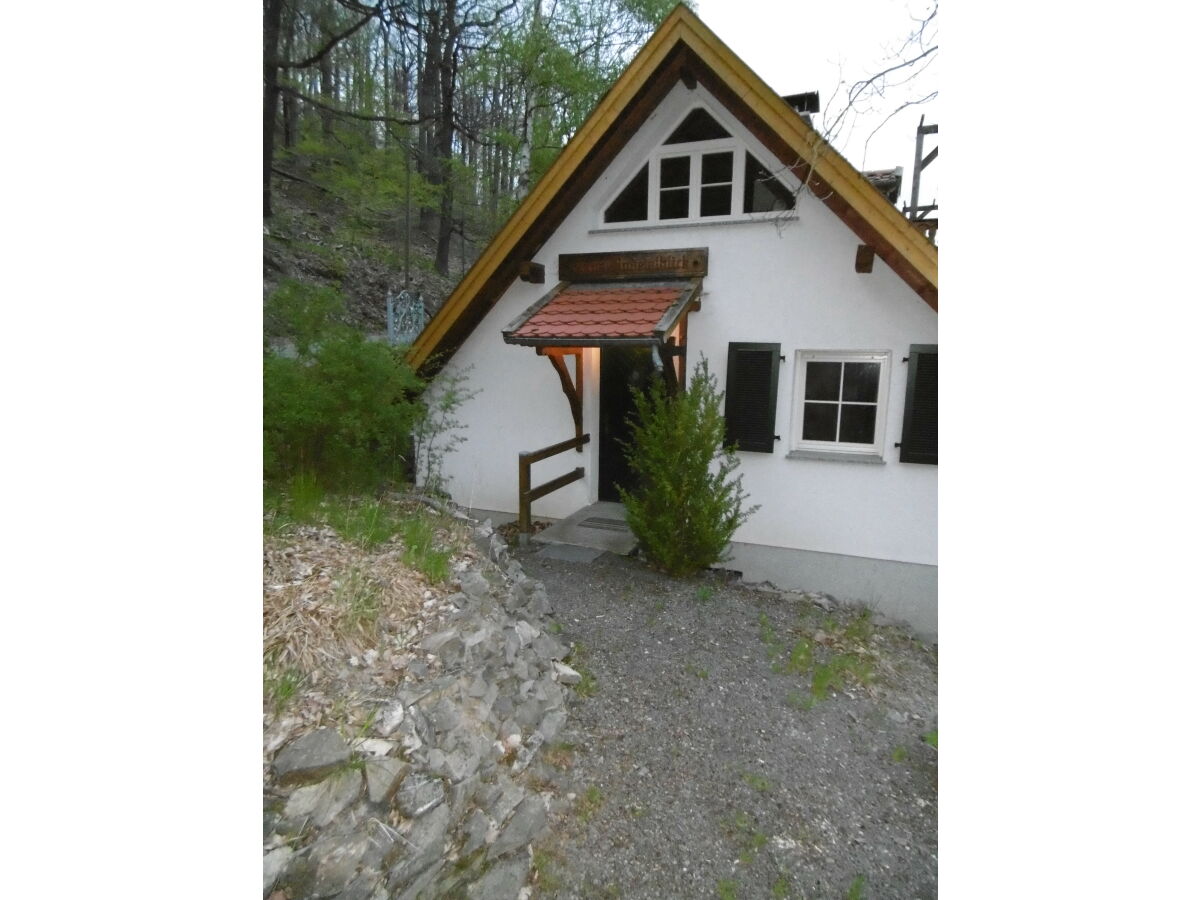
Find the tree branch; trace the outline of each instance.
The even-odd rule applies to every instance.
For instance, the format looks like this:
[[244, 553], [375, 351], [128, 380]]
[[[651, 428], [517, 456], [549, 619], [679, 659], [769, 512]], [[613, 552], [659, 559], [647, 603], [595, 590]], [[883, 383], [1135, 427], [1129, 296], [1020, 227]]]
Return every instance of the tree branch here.
[[379, 15], [382, 6], [374, 8], [362, 19], [344, 31], [332, 37], [318, 50], [307, 58], [296, 62], [284, 61], [275, 61], [275, 67], [283, 69], [298, 69], [311, 67], [317, 63], [332, 50], [338, 43], [354, 34], [368, 22]]
[[401, 119], [390, 116], [381, 116], [356, 113], [326, 104], [311, 97], [290, 86], [282, 85], [278, 89], [280, 93], [294, 97], [313, 106], [343, 117], [362, 121], [379, 122], [406, 127], [432, 121], [432, 117], [420, 117], [413, 119]]
[[904, 109], [911, 106], [920, 105], [935, 99], [938, 95], [938, 91], [934, 90], [919, 100], [908, 101], [902, 104], [892, 111], [868, 136], [865, 140], [863, 147], [863, 165], [865, 166], [867, 151], [870, 141], [879, 130], [893, 117]]

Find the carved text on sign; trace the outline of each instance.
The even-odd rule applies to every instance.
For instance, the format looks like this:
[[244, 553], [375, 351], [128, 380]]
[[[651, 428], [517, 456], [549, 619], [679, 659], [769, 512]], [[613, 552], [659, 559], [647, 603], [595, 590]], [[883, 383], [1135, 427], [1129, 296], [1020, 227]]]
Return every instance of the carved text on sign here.
[[708, 248], [688, 248], [685, 249], [573, 254], [562, 254], [559, 258], [559, 278], [566, 281], [615, 280], [657, 278], [678, 278], [703, 276], [707, 274]]

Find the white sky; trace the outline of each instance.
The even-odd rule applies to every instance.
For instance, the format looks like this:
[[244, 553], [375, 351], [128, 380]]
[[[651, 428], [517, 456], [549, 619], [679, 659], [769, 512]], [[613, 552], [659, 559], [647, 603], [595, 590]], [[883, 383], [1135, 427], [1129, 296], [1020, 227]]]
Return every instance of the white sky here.
[[[832, 3], [809, 0], [697, 0], [696, 10], [700, 18], [772, 88], [782, 95], [818, 90], [820, 94], [822, 114], [836, 115], [845, 105], [845, 88], [838, 89], [839, 81], [849, 85], [896, 63], [896, 52], [933, 0], [844, 0]], [[941, 88], [936, 54], [932, 65], [909, 84], [895, 87], [861, 116], [848, 117], [834, 146], [856, 167], [870, 169], [904, 168], [902, 200], [909, 198], [914, 161], [916, 127], [923, 113], [927, 124], [938, 124], [938, 99], [898, 112], [870, 140], [864, 157], [864, 142], [896, 107]], [[930, 203], [937, 195], [940, 156], [922, 175], [921, 203]], [[926, 136], [925, 153], [937, 145], [939, 135]], [[821, 126], [821, 117], [814, 117], [814, 124]]]

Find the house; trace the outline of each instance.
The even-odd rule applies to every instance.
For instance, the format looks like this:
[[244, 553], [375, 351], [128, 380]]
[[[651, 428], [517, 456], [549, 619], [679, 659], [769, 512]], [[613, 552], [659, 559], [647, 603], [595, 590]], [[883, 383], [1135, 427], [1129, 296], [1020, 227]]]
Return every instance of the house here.
[[[409, 361], [428, 375], [447, 365], [466, 375], [478, 393], [459, 411], [468, 440], [444, 462], [454, 500], [469, 508], [516, 513], [524, 489], [542, 517], [564, 518], [599, 500], [616, 499], [615, 487], [629, 478], [617, 445], [629, 405], [629, 388], [657, 368], [671, 382], [683, 381], [702, 354], [724, 390], [727, 431], [737, 443], [745, 489], [760, 509], [736, 533], [727, 567], [785, 588], [823, 591], [909, 622], [920, 634], [937, 635], [937, 251], [933, 244], [808, 124], [808, 95], [780, 98], [687, 9], [681, 5], [670, 14], [413, 344]], [[540, 450], [532, 482], [518, 483], [518, 455]]]

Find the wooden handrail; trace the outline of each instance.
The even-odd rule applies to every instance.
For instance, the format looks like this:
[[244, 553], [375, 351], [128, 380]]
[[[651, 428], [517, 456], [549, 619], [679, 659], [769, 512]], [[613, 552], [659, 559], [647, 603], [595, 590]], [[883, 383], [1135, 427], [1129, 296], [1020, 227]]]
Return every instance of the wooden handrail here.
[[554, 444], [536, 451], [523, 452], [519, 453], [519, 513], [518, 522], [519, 532], [524, 535], [532, 532], [531, 502], [583, 477], [584, 469], [579, 467], [535, 488], [531, 486], [531, 467], [534, 463], [572, 449], [582, 450], [583, 445], [590, 442], [590, 434], [583, 435]]

